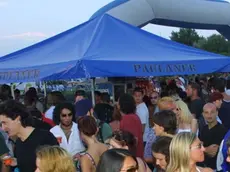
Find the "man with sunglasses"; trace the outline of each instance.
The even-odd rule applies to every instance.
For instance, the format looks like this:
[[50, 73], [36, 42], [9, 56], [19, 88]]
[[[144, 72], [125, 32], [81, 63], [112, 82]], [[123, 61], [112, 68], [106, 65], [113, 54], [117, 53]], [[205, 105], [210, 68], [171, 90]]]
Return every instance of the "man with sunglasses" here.
[[75, 108], [73, 104], [69, 103], [63, 103], [56, 105], [56, 106], [53, 113], [53, 119], [56, 126], [54, 127], [50, 130], [54, 135], [57, 139], [61, 147], [68, 151], [72, 156], [85, 150], [85, 149], [80, 138], [78, 127], [75, 116]]

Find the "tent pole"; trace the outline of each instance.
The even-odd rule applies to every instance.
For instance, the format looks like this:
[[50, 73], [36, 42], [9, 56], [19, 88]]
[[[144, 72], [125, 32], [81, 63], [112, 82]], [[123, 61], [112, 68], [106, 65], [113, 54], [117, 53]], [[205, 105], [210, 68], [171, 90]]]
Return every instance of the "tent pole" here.
[[44, 97], [48, 96], [47, 95], [46, 86], [46, 82], [44, 80], [43, 85], [44, 93]]
[[11, 84], [11, 94], [14, 100], [15, 100], [14, 88], [14, 84]]
[[95, 93], [94, 95], [95, 87], [95, 78], [92, 78], [91, 81], [91, 91], [92, 103], [94, 107], [95, 105]]

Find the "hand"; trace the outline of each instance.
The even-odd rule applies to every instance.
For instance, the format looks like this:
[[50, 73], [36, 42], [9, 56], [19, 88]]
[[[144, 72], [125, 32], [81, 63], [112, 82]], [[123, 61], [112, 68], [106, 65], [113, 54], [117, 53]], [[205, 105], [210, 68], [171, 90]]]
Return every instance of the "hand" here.
[[79, 153], [78, 153], [74, 155], [73, 158], [74, 161], [79, 161], [82, 155]]
[[3, 161], [4, 165], [8, 166], [12, 166], [13, 167], [17, 166], [17, 159], [12, 157], [8, 158], [10, 159], [6, 159], [4, 160], [3, 158]]
[[15, 158], [11, 158], [13, 159], [11, 165], [13, 167], [17, 166], [17, 159]]
[[212, 145], [211, 145], [205, 148], [206, 149], [205, 152], [206, 152], [208, 156], [213, 157], [215, 157], [218, 151], [219, 147], [218, 145], [214, 144]]

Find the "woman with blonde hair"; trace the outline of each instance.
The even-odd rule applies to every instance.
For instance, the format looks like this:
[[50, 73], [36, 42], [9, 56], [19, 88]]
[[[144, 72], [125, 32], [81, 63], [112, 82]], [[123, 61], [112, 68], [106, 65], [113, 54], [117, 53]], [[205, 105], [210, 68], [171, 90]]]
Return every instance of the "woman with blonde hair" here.
[[187, 132], [183, 132], [178, 134], [172, 139], [172, 141], [170, 145], [170, 161], [168, 166], [166, 172], [210, 172], [214, 170], [207, 168], [203, 168], [196, 166], [196, 163], [205, 161], [204, 160], [204, 153], [205, 149], [202, 144], [200, 140], [197, 138], [196, 134]]
[[43, 147], [36, 152], [37, 159], [36, 160], [36, 164], [37, 168], [35, 172], [76, 172], [75, 166], [72, 158], [64, 149], [58, 146], [45, 146], [47, 147]]
[[178, 133], [183, 132], [192, 132], [196, 134], [198, 133], [198, 126], [197, 121], [191, 113], [186, 103], [181, 100], [177, 100], [179, 101], [175, 101], [175, 103], [177, 107], [178, 111], [177, 115], [178, 127]]

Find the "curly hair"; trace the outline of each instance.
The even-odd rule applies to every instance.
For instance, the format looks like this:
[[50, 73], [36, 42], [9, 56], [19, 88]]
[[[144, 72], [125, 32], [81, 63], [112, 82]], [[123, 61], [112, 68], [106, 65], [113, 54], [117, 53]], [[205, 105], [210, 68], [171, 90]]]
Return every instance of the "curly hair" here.
[[53, 114], [53, 120], [56, 125], [59, 125], [60, 123], [60, 115], [63, 109], [67, 109], [70, 110], [73, 116], [72, 121], [75, 122], [76, 122], [75, 114], [76, 112], [75, 113], [75, 108], [73, 104], [66, 102], [58, 104], [57, 104], [54, 109]]
[[14, 120], [18, 117], [20, 117], [20, 121], [23, 128], [24, 127], [33, 126], [33, 119], [30, 114], [27, 110], [25, 106], [22, 104], [14, 100], [8, 100], [0, 104], [0, 115], [6, 116], [6, 117], [11, 119]]

